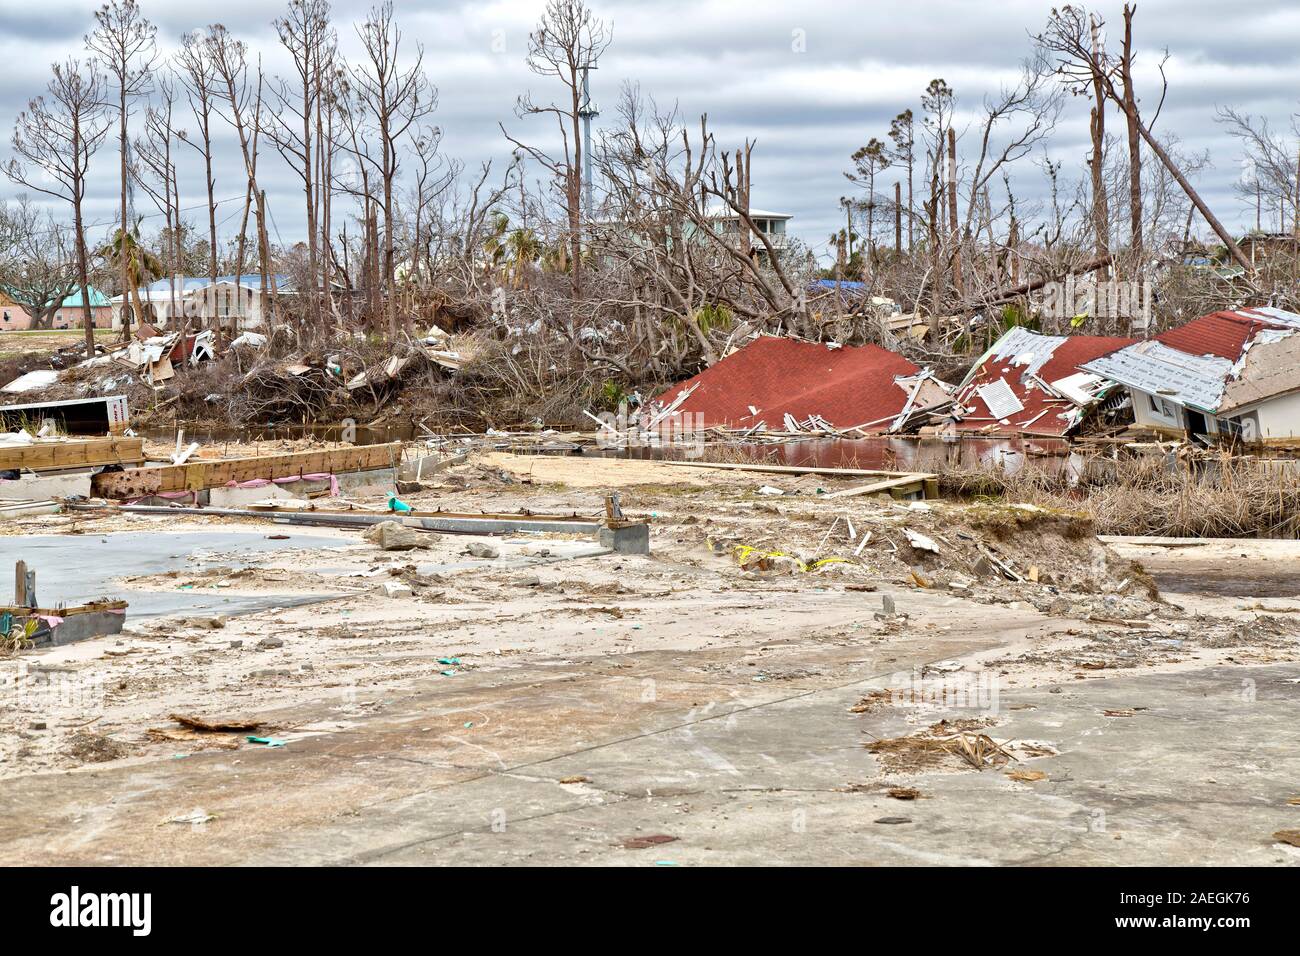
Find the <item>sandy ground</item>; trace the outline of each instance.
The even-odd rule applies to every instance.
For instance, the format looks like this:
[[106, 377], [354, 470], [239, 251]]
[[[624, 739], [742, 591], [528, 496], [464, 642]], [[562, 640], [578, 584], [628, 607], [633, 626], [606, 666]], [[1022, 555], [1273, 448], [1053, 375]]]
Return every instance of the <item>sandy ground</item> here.
[[[169, 591], [265, 599], [252, 614], [205, 613], [129, 622], [124, 634], [0, 658], [0, 838], [0, 862], [323, 863], [676, 862], [1177, 862], [1189, 853], [1205, 862], [1296, 862], [1267, 836], [1299, 818], [1285, 807], [1300, 756], [1270, 750], [1241, 770], [1251, 742], [1289, 734], [1286, 700], [1300, 680], [1300, 596], [1288, 598], [1298, 543], [1116, 541], [1104, 548], [1071, 518], [1023, 509], [822, 497], [834, 479], [697, 470], [622, 460], [490, 455], [440, 475], [438, 484], [405, 498], [422, 509], [600, 514], [604, 492], [617, 488], [628, 513], [652, 516], [652, 554], [616, 556], [580, 536], [522, 535], [492, 539], [426, 534], [427, 549], [385, 553], [353, 532], [217, 519], [97, 513], [18, 519], [9, 534], [75, 534], [89, 546], [111, 535], [167, 536], [178, 544], [171, 566], [117, 579], [120, 597]], [[1199, 788], [1205, 812], [1181, 805], [1183, 841], [1175, 848], [1153, 821], [1184, 780]], [[982, 734], [1005, 746], [979, 772], [952, 749]], [[1215, 567], [1244, 567], [1266, 598], [1214, 587]], [[246, 533], [263, 550], [194, 548], [214, 531]], [[1237, 836], [1212, 833], [1223, 802], [1241, 801]], [[174, 720], [175, 714], [257, 729], [199, 733]], [[1133, 560], [1183, 588], [1153, 598]], [[627, 839], [666, 833], [672, 850], [627, 850]], [[1022, 582], [978, 570], [982, 553], [999, 558]], [[1248, 710], [1231, 710], [1247, 682], [1256, 689]], [[498, 548], [496, 558], [466, 554], [474, 540]], [[1108, 814], [1112, 834], [1096, 840], [1095, 813]], [[1183, 738], [1197, 725], [1204, 736], [1199, 756]], [[409, 597], [386, 597], [384, 583], [408, 585]], [[922, 801], [889, 796], [897, 787], [918, 789]], [[963, 839], [939, 839], [945, 826], [967, 829]], [[909, 740], [872, 755], [873, 740]], [[1129, 766], [1149, 768], [1140, 784]]]
[[[84, 330], [78, 329], [65, 330], [0, 331], [0, 360], [33, 353], [47, 353], [63, 347], [81, 344], [84, 340]], [[113, 340], [119, 333], [104, 329], [96, 329], [96, 340], [101, 343]]]

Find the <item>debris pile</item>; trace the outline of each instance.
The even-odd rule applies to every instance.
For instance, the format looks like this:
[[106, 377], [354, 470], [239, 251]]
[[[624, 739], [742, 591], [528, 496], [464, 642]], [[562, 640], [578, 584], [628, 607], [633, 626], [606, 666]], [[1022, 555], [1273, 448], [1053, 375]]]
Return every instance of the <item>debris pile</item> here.
[[744, 575], [760, 578], [786, 574], [828, 573], [866, 580], [884, 579], [924, 589], [945, 589], [986, 600], [1024, 600], [1033, 595], [1050, 604], [1060, 592], [1119, 595], [1140, 605], [1144, 612], [1159, 598], [1154, 582], [1141, 568], [1121, 559], [1095, 537], [1092, 521], [1087, 516], [1028, 505], [987, 504], [965, 505], [923, 502], [861, 506], [821, 520], [767, 522], [756, 519], [757, 509], [746, 522], [705, 522], [699, 530], [711, 555], [727, 556]]
[[1080, 369], [1088, 361], [1131, 345], [1135, 339], [1091, 336], [1046, 336], [1019, 326], [1008, 331], [978, 360], [957, 389], [954, 404], [936, 430], [952, 434], [971, 433], [994, 436], [1021, 435], [1060, 437], [1074, 431], [1087, 416], [1099, 407], [1118, 412], [1120, 406], [1106, 402], [1116, 387], [1113, 381]]

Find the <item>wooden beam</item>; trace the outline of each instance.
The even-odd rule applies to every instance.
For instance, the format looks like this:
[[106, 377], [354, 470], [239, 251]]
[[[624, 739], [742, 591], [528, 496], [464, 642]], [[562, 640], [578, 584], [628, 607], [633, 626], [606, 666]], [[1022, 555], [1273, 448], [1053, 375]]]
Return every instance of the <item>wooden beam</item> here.
[[114, 465], [136, 465], [144, 462], [144, 438], [98, 438], [83, 440], [39, 442], [28, 445], [0, 446], [0, 470], [16, 470], [45, 471]]
[[815, 474], [833, 477], [875, 477], [890, 478], [907, 476], [917, 479], [938, 477], [932, 474], [864, 469], [837, 468], [809, 466], [767, 465], [762, 464], [671, 461], [664, 461], [660, 464], [683, 467], [737, 470], [768, 473], [799, 474]]
[[96, 475], [92, 481], [92, 491], [96, 496], [115, 499], [144, 497], [155, 494], [184, 491], [198, 491], [259, 479], [267, 480], [312, 474], [336, 474], [394, 468], [401, 463], [402, 443], [393, 443], [234, 459], [188, 461], [184, 464], [144, 467]]
[[834, 498], [851, 497], [887, 491], [901, 490], [910, 485], [915, 485], [919, 490], [924, 487], [924, 482], [930, 480], [930, 476], [920, 473], [903, 475], [890, 479], [828, 493], [821, 497], [828, 498]]

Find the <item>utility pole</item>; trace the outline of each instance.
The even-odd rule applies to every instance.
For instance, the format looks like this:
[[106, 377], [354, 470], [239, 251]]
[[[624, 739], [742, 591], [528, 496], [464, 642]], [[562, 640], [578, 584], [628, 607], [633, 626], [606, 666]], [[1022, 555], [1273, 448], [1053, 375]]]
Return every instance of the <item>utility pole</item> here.
[[591, 101], [589, 89], [589, 71], [598, 67], [591, 64], [582, 66], [582, 103], [577, 115], [584, 121], [583, 142], [584, 204], [589, 217], [594, 214], [592, 185], [593, 179], [591, 152], [591, 120], [599, 115], [599, 111]]

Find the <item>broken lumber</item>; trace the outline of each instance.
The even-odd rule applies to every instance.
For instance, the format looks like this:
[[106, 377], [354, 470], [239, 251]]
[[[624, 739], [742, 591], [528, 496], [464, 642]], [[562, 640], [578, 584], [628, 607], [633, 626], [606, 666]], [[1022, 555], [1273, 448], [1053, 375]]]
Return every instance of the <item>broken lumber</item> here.
[[923, 490], [926, 481], [933, 480], [933, 476], [924, 473], [903, 474], [898, 477], [879, 481], [864, 485], [827, 493], [824, 497], [831, 498], [851, 497], [889, 491], [896, 489], [901, 491], [911, 486], [916, 486], [915, 490]]
[[142, 467], [95, 475], [91, 489], [97, 497], [116, 499], [144, 497], [162, 493], [187, 491], [194, 492], [259, 479], [271, 480], [311, 474], [340, 474], [396, 467], [402, 460], [402, 443], [393, 443], [245, 458], [193, 461], [182, 464]]
[[897, 478], [906, 477], [917, 480], [937, 478], [935, 474], [862, 469], [809, 466], [767, 465], [763, 464], [672, 461], [665, 460], [662, 464], [681, 467], [706, 468], [785, 474], [814, 474], [832, 477], [868, 477]]
[[0, 446], [0, 471], [25, 470], [34, 472], [116, 465], [136, 465], [144, 462], [144, 438], [100, 438], [80, 440], [38, 442], [26, 445], [12, 445]]

